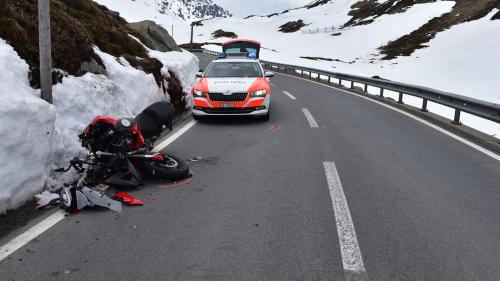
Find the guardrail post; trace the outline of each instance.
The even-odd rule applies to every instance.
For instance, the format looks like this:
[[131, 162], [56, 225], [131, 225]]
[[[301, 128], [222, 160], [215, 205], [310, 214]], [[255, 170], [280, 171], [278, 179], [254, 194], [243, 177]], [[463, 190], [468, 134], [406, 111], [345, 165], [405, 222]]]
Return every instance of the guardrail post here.
[[452, 124], [457, 125], [461, 125], [460, 119], [461, 111], [459, 109], [455, 109], [455, 112], [454, 119], [452, 123]]
[[367, 93], [368, 91], [368, 84], [365, 84], [364, 87], [364, 93]]
[[313, 78], [312, 77], [312, 73], [313, 72], [309, 71], [309, 79]]
[[379, 96], [383, 98], [384, 96], [384, 89], [382, 88], [380, 88], [380, 92]]
[[351, 81], [351, 85], [350, 88], [353, 89], [354, 89], [354, 81]]
[[328, 84], [331, 84], [331, 76], [328, 76]]
[[320, 80], [320, 74], [318, 72], [317, 76], [318, 74], [317, 79], [319, 82]]
[[401, 104], [403, 104], [403, 93], [401, 92], [400, 91], [399, 96], [398, 103]]
[[338, 85], [341, 86], [342, 86], [342, 79], [339, 79]]
[[302, 69], [301, 71], [301, 77], [305, 76], [304, 75], [304, 71]]
[[423, 99], [421, 111], [424, 112], [428, 112], [427, 105], [427, 99]]

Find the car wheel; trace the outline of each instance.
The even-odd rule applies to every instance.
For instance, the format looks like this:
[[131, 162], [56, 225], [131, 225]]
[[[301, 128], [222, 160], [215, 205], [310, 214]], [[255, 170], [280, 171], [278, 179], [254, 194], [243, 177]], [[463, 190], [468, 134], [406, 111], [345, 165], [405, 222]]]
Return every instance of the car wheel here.
[[270, 111], [268, 111], [268, 113], [260, 118], [262, 119], [260, 120], [265, 121], [269, 121], [270, 119]]

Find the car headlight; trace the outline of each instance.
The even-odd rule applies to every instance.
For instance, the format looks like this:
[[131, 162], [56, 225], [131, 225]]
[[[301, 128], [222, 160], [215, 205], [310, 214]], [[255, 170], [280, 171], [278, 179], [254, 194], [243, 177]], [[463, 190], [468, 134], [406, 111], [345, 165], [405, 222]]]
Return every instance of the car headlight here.
[[206, 97], [206, 93], [200, 90], [194, 90], [193, 93], [193, 97], [198, 98], [204, 98]]
[[267, 92], [266, 89], [261, 89], [263, 90], [259, 90], [251, 93], [251, 97], [262, 97], [266, 96]]

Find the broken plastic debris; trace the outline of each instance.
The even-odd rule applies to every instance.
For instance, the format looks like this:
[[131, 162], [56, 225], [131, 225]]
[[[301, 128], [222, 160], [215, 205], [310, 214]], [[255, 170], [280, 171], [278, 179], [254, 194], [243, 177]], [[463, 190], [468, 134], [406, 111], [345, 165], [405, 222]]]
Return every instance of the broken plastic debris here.
[[194, 157], [188, 160], [191, 162], [197, 162], [203, 159], [204, 158], [197, 156], [199, 157]]
[[114, 196], [114, 198], [119, 200], [124, 203], [128, 205], [137, 206], [143, 206], [144, 204], [142, 201], [127, 193], [123, 192], [117, 192]]
[[61, 192], [60, 196], [61, 200], [61, 207], [65, 209], [69, 212], [78, 212], [87, 206], [92, 207], [97, 205], [103, 207], [110, 209], [114, 211], [120, 212], [122, 208], [121, 202], [113, 200], [105, 195], [101, 192], [91, 189], [87, 187], [80, 188], [72, 187], [65, 187]]
[[59, 194], [46, 191], [43, 191], [41, 194], [35, 195], [36, 206], [36, 210], [37, 209], [43, 208], [49, 206], [54, 206], [59, 205], [60, 199]]

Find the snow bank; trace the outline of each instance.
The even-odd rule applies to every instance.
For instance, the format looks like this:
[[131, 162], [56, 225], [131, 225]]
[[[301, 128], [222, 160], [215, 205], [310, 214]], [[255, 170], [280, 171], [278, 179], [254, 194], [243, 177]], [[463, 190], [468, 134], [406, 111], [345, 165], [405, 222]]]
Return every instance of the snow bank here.
[[56, 116], [55, 108], [39, 98], [39, 92], [29, 87], [28, 74], [28, 66], [8, 44], [0, 38], [0, 80], [3, 84], [0, 88], [0, 97], [2, 101], [0, 108], [0, 156], [2, 162], [0, 172], [0, 215], [7, 210], [15, 208], [41, 190], [48, 175], [47, 167], [52, 162], [56, 135], [54, 123]]
[[[60, 174], [52, 172], [55, 168], [67, 166], [70, 159], [85, 153], [78, 139], [79, 132], [97, 115], [110, 115], [120, 117], [134, 117], [149, 105], [157, 101], [167, 100], [168, 96], [156, 83], [153, 75], [135, 69], [124, 58], [117, 58], [103, 52], [96, 48], [95, 52], [100, 56], [107, 70], [107, 76], [88, 73], [81, 77], [68, 76], [63, 78], [63, 82], [53, 87], [53, 106], [40, 99], [38, 91], [31, 88], [28, 81], [28, 66], [6, 42], [0, 39], [0, 72], [2, 107], [0, 107], [0, 138], [0, 159], [4, 160], [0, 172], [0, 214], [7, 210], [16, 208], [42, 190], [44, 186], [54, 189], [60, 187], [62, 183], [73, 180], [75, 173]], [[183, 52], [154, 52], [155, 56], [166, 65], [164, 73], [171, 69], [178, 77], [185, 91], [189, 91], [194, 84], [195, 74], [198, 69], [198, 61], [192, 54]]]
[[[108, 115], [120, 117], [134, 117], [149, 105], [157, 101], [167, 100], [167, 95], [158, 87], [152, 74], [147, 74], [131, 66], [125, 59], [114, 57], [95, 48], [95, 52], [100, 56], [107, 70], [107, 76], [88, 73], [81, 77], [70, 76], [63, 78], [62, 82], [54, 87], [54, 104], [57, 112], [56, 127], [59, 134], [55, 165], [60, 166], [65, 166], [71, 158], [86, 153], [79, 142], [78, 134], [96, 115]], [[52, 179], [49, 184], [52, 188], [59, 188], [61, 183], [69, 180], [74, 175], [70, 173], [66, 174], [60, 174], [52, 173]]]
[[184, 92], [189, 94], [186, 96], [186, 107], [190, 109], [193, 105], [192, 95], [189, 95], [190, 92], [196, 81], [196, 74], [198, 70], [199, 66], [199, 61], [197, 57], [191, 53], [183, 50], [182, 52], [170, 52], [166, 53], [152, 50], [149, 50], [149, 56], [158, 59], [164, 66], [162, 69], [162, 74], [167, 77], [168, 71], [172, 71], [181, 82]]
[[[196, 81], [196, 74], [199, 68], [199, 60], [195, 55], [187, 51], [183, 50], [180, 52], [174, 51], [168, 52], [164, 52], [153, 50], [144, 45], [139, 39], [131, 35], [128, 35], [142, 45], [147, 50], [150, 57], [158, 59], [164, 66], [161, 71], [164, 77], [169, 77], [169, 71], [172, 71], [180, 81], [185, 93], [190, 93]], [[187, 94], [186, 107], [191, 108], [193, 104], [192, 96]]]

